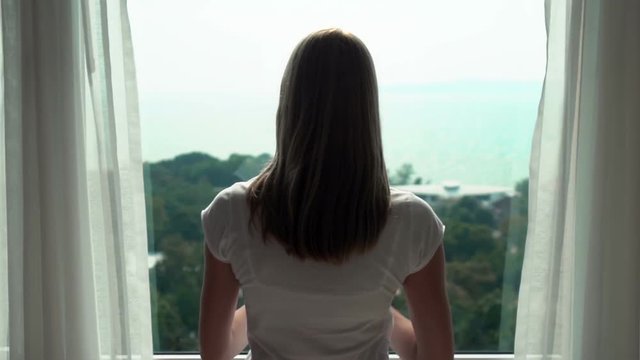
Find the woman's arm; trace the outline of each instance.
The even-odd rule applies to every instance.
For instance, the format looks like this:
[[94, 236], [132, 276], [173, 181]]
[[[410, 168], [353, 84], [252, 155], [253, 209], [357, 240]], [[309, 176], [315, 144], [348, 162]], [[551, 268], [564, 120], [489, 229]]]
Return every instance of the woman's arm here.
[[205, 245], [205, 266], [200, 308], [199, 336], [201, 356], [202, 360], [230, 360], [247, 346], [247, 336], [246, 313], [244, 306], [236, 310], [237, 301], [239, 290], [239, 285], [233, 273], [230, 265], [215, 259]]
[[393, 349], [397, 351], [401, 358], [407, 360], [448, 360], [453, 359], [454, 353], [453, 331], [449, 304], [446, 291], [445, 264], [445, 258], [442, 244], [427, 265], [422, 269], [408, 276], [404, 282], [404, 288], [407, 298], [412, 318], [410, 321], [399, 313], [394, 315], [394, 322], [399, 321], [394, 326], [391, 341]]

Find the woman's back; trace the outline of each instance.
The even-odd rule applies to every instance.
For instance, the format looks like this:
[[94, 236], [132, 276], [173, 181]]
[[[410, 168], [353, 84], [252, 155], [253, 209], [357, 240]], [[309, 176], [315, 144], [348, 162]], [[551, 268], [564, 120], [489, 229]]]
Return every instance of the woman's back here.
[[392, 320], [390, 309], [392, 299], [408, 275], [424, 267], [441, 243], [444, 227], [427, 203], [410, 193], [391, 188], [389, 216], [375, 246], [363, 254], [355, 254], [346, 262], [340, 265], [310, 260], [303, 261], [286, 253], [284, 247], [276, 241], [263, 241], [260, 231], [250, 231], [248, 226], [250, 213], [246, 198], [250, 181], [237, 183], [221, 192], [202, 213], [206, 241], [210, 252], [219, 260], [230, 264], [243, 291], [247, 314], [248, 337], [253, 359], [387, 359]]
[[[238, 183], [220, 193], [202, 214], [207, 246], [200, 318], [200, 344], [204, 359], [228, 359], [249, 343], [255, 359], [386, 359], [389, 344], [405, 359], [451, 359], [453, 348], [448, 304], [444, 282], [444, 254], [441, 245], [444, 227], [427, 203], [410, 193], [390, 189], [382, 146], [376, 75], [371, 55], [360, 39], [339, 29], [327, 29], [310, 34], [297, 45], [288, 62], [282, 79], [276, 121], [276, 152], [257, 177], [247, 182]], [[416, 321], [410, 321], [390, 307], [393, 296], [403, 284]], [[246, 307], [234, 311], [238, 290], [243, 289]]]

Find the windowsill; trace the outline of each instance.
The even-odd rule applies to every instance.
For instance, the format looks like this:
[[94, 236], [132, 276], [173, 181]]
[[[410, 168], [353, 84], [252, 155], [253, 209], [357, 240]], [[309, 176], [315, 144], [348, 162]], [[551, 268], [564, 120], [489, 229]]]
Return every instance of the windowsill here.
[[[514, 359], [514, 354], [456, 354], [454, 359], [467, 360], [499, 360]], [[161, 355], [154, 355], [153, 360], [200, 360], [200, 356], [196, 354], [187, 354], [183, 355], [177, 354], [165, 354]], [[246, 355], [242, 354], [235, 357], [234, 360], [242, 360], [246, 359]], [[399, 359], [399, 357], [395, 354], [390, 354], [389, 359]]]

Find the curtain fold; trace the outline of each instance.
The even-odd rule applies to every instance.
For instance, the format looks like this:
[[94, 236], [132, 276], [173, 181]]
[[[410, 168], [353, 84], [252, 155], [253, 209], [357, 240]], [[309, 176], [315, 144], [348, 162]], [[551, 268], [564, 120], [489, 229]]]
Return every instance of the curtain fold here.
[[86, 0], [75, 1], [1, 0], [2, 39], [2, 82], [0, 146], [0, 246], [0, 359], [152, 359], [152, 347], [144, 198], [137, 98], [132, 47], [125, 1]]
[[546, 0], [547, 46], [547, 70], [532, 149], [530, 184], [529, 227], [524, 260], [518, 307], [515, 346], [516, 359], [640, 359], [640, 176], [640, 40], [640, 2], [593, 0]]

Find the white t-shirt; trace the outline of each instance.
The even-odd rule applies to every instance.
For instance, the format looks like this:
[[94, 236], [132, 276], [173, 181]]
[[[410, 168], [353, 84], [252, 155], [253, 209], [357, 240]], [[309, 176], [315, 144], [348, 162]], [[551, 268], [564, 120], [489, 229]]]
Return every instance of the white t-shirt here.
[[264, 244], [259, 231], [248, 232], [249, 208], [245, 198], [249, 182], [239, 182], [220, 192], [208, 207], [201, 212], [206, 244], [212, 255], [219, 260], [230, 264], [243, 292], [246, 307], [249, 344], [253, 360], [348, 359], [361, 359], [365, 360], [388, 359], [389, 334], [392, 328], [391, 301], [407, 275], [417, 271], [426, 265], [442, 242], [444, 226], [427, 202], [410, 193], [391, 188], [390, 210], [387, 222], [374, 248], [362, 255], [353, 255], [347, 263], [336, 265], [309, 260], [303, 261], [288, 255], [280, 244], [274, 241]]

